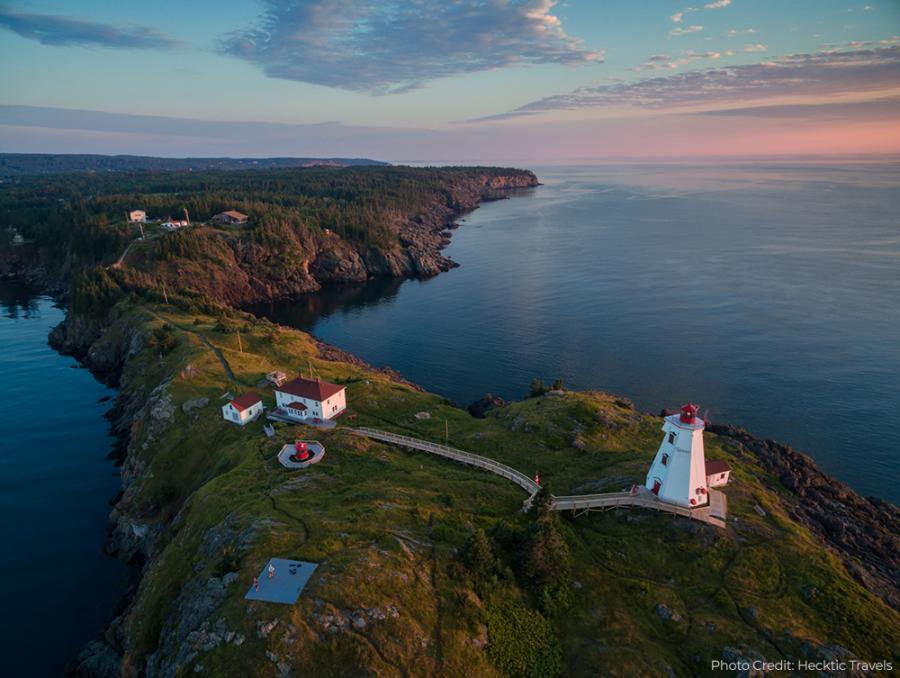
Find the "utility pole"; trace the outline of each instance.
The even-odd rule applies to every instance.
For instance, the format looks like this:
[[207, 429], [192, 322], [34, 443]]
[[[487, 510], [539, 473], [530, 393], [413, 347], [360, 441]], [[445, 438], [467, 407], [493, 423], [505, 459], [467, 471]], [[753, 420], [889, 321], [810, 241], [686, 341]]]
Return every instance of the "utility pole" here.
[[447, 418], [445, 418], [445, 445], [449, 445], [449, 429], [448, 422]]
[[237, 338], [238, 340], [240, 353], [243, 353], [242, 343], [241, 339], [240, 332], [238, 329], [237, 334]]
[[163, 281], [162, 290], [163, 294], [165, 303], [168, 305], [169, 303], [167, 295], [167, 292], [165, 283]]

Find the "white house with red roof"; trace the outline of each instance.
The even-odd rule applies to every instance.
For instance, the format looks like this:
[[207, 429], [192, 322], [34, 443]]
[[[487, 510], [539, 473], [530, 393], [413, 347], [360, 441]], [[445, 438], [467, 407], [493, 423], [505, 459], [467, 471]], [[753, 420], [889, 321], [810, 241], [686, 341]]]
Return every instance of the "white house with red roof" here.
[[256, 419], [263, 411], [263, 404], [259, 395], [252, 390], [232, 400], [222, 407], [224, 420], [236, 423], [242, 426]]
[[335, 418], [346, 409], [345, 387], [318, 379], [308, 379], [300, 376], [292, 380], [286, 382], [275, 388], [276, 405], [284, 411], [289, 417], [300, 420], [307, 419], [316, 419], [327, 420]]

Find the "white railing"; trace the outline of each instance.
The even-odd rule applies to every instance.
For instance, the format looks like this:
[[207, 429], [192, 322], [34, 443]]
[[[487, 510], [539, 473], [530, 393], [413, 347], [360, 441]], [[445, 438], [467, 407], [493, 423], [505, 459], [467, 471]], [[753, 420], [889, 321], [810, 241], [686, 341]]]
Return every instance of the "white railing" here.
[[430, 442], [407, 436], [364, 427], [353, 429], [353, 432], [367, 437], [430, 453], [483, 469], [505, 478], [515, 483], [531, 495], [539, 490], [539, 486], [531, 479], [520, 472], [495, 460], [444, 445]]

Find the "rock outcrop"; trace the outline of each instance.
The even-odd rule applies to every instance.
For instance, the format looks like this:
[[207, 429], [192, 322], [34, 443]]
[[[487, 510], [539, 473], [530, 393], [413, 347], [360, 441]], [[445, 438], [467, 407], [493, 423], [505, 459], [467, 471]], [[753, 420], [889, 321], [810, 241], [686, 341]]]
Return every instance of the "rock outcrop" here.
[[849, 571], [865, 586], [894, 608], [900, 611], [900, 508], [888, 502], [877, 498], [862, 497], [846, 485], [822, 472], [811, 458], [778, 441], [757, 439], [744, 430], [730, 425], [710, 425], [706, 429], [717, 435], [732, 439], [739, 453], [749, 453], [792, 494], [783, 500], [793, 518], [805, 526], [840, 556]]

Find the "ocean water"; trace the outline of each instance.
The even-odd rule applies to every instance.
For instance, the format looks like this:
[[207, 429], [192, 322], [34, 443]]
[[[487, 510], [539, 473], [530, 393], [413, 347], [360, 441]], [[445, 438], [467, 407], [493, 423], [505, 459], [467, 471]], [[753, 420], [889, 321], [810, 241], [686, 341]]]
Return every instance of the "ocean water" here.
[[861, 492], [898, 502], [900, 491], [900, 164], [739, 164], [707, 163], [686, 165], [634, 165], [534, 168], [544, 185], [504, 201], [489, 203], [465, 217], [446, 252], [463, 266], [428, 280], [388, 281], [331, 289], [293, 301], [253, 309], [279, 322], [307, 330], [379, 366], [389, 365], [414, 381], [463, 405], [489, 392], [511, 399], [524, 396], [533, 377], [562, 378], [569, 388], [605, 390], [630, 397], [640, 409], [653, 412], [696, 401], [712, 421], [739, 424], [759, 436], [776, 438], [809, 453], [823, 468]]
[[0, 283], [0, 398], [6, 414], [0, 446], [0, 592], [0, 605], [4, 620], [0, 643], [0, 674], [11, 676], [62, 676], [65, 664], [76, 656], [82, 645], [100, 634], [111, 618], [125, 586], [126, 567], [102, 553], [109, 499], [120, 486], [115, 467], [107, 457], [113, 443], [103, 414], [111, 404], [97, 401], [115, 395], [71, 359], [58, 354], [47, 345], [47, 333], [65, 314], [47, 298], [34, 296], [18, 286]]

